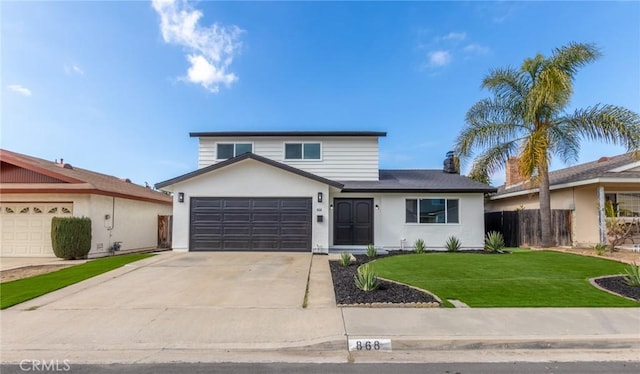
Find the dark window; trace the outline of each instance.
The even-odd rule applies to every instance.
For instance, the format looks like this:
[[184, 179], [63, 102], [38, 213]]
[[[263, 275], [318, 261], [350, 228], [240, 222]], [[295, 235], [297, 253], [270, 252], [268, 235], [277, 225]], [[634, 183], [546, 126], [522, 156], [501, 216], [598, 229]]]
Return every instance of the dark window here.
[[406, 199], [406, 212], [405, 223], [459, 223], [459, 200], [455, 199]]
[[320, 143], [285, 143], [285, 160], [321, 160], [321, 148]]
[[245, 153], [249, 153], [252, 152], [252, 143], [222, 143], [217, 145], [217, 159], [227, 159], [235, 157]]
[[285, 159], [290, 159], [288, 160], [297, 159], [302, 159], [302, 144], [285, 144]]

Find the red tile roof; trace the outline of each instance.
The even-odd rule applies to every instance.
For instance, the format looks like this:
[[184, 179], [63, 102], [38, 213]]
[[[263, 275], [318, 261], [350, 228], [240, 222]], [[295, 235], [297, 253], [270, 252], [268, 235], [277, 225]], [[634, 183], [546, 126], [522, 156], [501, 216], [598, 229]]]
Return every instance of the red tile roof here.
[[0, 180], [0, 193], [39, 193], [43, 192], [68, 193], [91, 193], [166, 204], [172, 204], [172, 198], [165, 194], [121, 179], [116, 177], [95, 172], [66, 164], [61, 164], [22, 154], [0, 149], [0, 161], [10, 164], [59, 180], [65, 183], [10, 183]]

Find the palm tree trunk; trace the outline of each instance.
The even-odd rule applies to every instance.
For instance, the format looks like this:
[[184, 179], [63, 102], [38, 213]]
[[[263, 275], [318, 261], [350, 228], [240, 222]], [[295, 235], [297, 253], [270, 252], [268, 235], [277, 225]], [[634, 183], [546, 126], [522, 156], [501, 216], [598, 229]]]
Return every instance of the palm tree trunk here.
[[539, 199], [541, 223], [541, 247], [550, 247], [554, 245], [552, 231], [550, 197], [548, 167], [549, 166], [545, 165], [539, 169], [540, 182], [539, 189]]

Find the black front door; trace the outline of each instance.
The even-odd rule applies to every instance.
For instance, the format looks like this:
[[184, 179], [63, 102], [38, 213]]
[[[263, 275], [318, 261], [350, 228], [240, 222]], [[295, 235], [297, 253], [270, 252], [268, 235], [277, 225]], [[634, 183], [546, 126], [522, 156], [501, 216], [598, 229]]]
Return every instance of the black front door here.
[[373, 244], [373, 199], [334, 199], [334, 245], [364, 245]]

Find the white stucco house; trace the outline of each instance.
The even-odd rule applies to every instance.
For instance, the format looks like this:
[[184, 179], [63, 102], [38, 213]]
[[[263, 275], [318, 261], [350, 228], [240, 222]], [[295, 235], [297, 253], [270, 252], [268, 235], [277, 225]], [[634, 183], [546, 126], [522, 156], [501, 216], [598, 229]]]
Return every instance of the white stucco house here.
[[156, 184], [156, 188], [173, 192], [173, 250], [178, 251], [221, 251], [242, 250], [265, 251], [311, 251], [317, 253], [363, 249], [370, 243], [381, 249], [411, 249], [416, 239], [423, 239], [429, 248], [443, 248], [448, 237], [453, 235], [460, 239], [464, 249], [482, 248], [484, 233], [484, 194], [496, 189], [455, 173], [448, 173], [441, 170], [379, 170], [379, 138], [387, 135], [383, 132], [351, 131], [322, 131], [316, 132], [280, 131], [276, 132], [213, 132], [191, 133], [191, 137], [199, 138], [199, 168], [193, 172]]
[[89, 258], [110, 255], [109, 249], [116, 242], [121, 242], [120, 253], [132, 252], [157, 248], [162, 225], [172, 213], [172, 198], [166, 194], [114, 177], [79, 168], [67, 163], [50, 161], [0, 149], [0, 253], [2, 257], [55, 257], [52, 249], [50, 233], [52, 217], [67, 216], [89, 217], [92, 222], [92, 240]]

